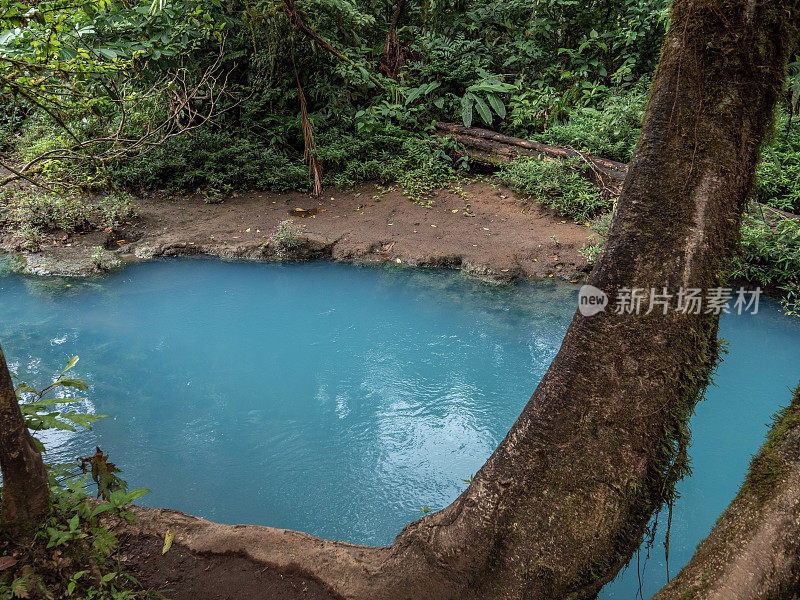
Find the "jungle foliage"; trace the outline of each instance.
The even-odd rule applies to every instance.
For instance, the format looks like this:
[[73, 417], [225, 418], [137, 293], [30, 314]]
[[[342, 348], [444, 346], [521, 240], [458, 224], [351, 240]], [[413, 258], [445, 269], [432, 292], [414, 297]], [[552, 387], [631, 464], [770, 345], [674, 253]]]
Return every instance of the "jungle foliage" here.
[[[7, 99], [0, 120], [6, 150], [16, 147], [29, 171], [35, 167], [73, 183], [113, 182], [135, 190], [165, 187], [220, 195], [236, 187], [303, 188], [310, 184], [303, 158], [307, 143], [303, 136], [300, 100], [302, 95], [325, 182], [347, 184], [369, 179], [394, 180], [400, 172], [458, 168], [452, 145], [431, 135], [434, 119], [488, 126], [510, 133], [532, 135], [566, 124], [571, 114], [591, 109], [631, 88], [654, 68], [665, 25], [666, 0], [597, 0], [590, 9], [565, 0], [414, 0], [398, 3], [381, 0], [176, 0], [113, 0], [24, 2], [3, 0], [0, 42], [0, 93]], [[316, 41], [295, 26], [293, 14], [318, 37]]]
[[[212, 202], [239, 188], [306, 189], [332, 184], [346, 186], [369, 180], [400, 182], [412, 200], [423, 202], [432, 188], [445, 184], [470, 164], [456, 142], [434, 133], [435, 120], [492, 128], [502, 133], [568, 146], [610, 159], [629, 161], [636, 143], [668, 17], [669, 0], [594, 0], [588, 5], [565, 0], [79, 0], [0, 0], [0, 161], [13, 172], [5, 179], [30, 179], [48, 185], [44, 199], [0, 200], [1, 219], [19, 222], [35, 246], [37, 233], [62, 219], [79, 228], [79, 222], [123, 219], [126, 194], [158, 189], [200, 194]], [[800, 129], [797, 125], [800, 93], [800, 63], [795, 56], [790, 62], [785, 93], [771, 139], [765, 144], [753, 196], [760, 204], [791, 213], [800, 212]], [[503, 169], [500, 176], [515, 189], [552, 205], [560, 214], [584, 222], [610, 209], [609, 201], [588, 187], [560, 164], [548, 165], [521, 161]], [[773, 246], [792, 254], [775, 225], [756, 218], [745, 224], [742, 261], [735, 273], [778, 286], [796, 285], [796, 263], [776, 258]], [[109, 193], [114, 200], [87, 215], [53, 199], [62, 188]], [[597, 238], [588, 249], [593, 257], [600, 251]]]

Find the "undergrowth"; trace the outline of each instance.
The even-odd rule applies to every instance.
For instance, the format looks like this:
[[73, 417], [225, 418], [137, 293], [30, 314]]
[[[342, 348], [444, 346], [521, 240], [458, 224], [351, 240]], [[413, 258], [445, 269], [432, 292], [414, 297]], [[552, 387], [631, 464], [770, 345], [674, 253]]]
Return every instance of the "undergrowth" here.
[[596, 106], [588, 106], [572, 110], [565, 119], [556, 121], [542, 132], [533, 136], [536, 141], [552, 144], [568, 146], [581, 151], [586, 151], [594, 155], [623, 162], [630, 160], [638, 138], [649, 95], [650, 81], [644, 77], [632, 90], [611, 95], [603, 102]]
[[582, 223], [611, 208], [612, 201], [604, 197], [602, 193], [581, 174], [582, 166], [573, 160], [539, 160], [532, 158], [518, 158], [512, 162], [503, 165], [498, 174], [501, 181], [516, 191], [526, 196], [533, 201], [541, 202], [551, 207], [559, 214]]
[[31, 189], [15, 191], [7, 190], [0, 194], [0, 225], [16, 235], [25, 249], [35, 250], [43, 239], [45, 234], [60, 231], [68, 233], [90, 231], [95, 229], [113, 227], [132, 217], [136, 213], [131, 199], [125, 195], [109, 195], [96, 200], [89, 200], [70, 195], [62, 195]]
[[790, 121], [787, 110], [776, 111], [775, 125], [770, 140], [762, 146], [761, 160], [756, 171], [756, 178], [753, 194], [754, 199], [779, 209], [800, 214], [800, 143], [800, 127], [797, 123], [797, 115]]
[[785, 217], [768, 209], [759, 207], [752, 207], [744, 218], [741, 230], [741, 250], [733, 261], [733, 276], [776, 290], [782, 291], [784, 295], [784, 306], [788, 312], [797, 312], [798, 288], [800, 281], [800, 221]]

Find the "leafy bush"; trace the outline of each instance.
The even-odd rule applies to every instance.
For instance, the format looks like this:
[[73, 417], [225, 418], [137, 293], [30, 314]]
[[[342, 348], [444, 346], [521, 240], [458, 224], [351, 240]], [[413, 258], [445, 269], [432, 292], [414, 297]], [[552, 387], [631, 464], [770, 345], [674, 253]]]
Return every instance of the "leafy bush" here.
[[761, 161], [757, 168], [753, 195], [756, 200], [782, 210], [800, 213], [800, 127], [795, 123], [791, 129], [788, 113], [784, 110], [779, 110], [776, 116], [775, 128], [770, 141], [762, 146]]
[[23, 190], [16, 192], [7, 191], [0, 195], [0, 224], [14, 232], [27, 241], [26, 245], [34, 250], [44, 233], [58, 231], [70, 233], [77, 231], [87, 231], [97, 228], [115, 226], [134, 215], [135, 211], [131, 201], [127, 196], [110, 195], [95, 201], [86, 200], [70, 195], [57, 195], [36, 190]]
[[520, 158], [501, 167], [498, 175], [505, 184], [534, 201], [541, 202], [551, 207], [561, 215], [584, 223], [601, 212], [611, 209], [612, 202], [604, 197], [597, 188], [581, 175], [582, 166], [573, 160], [539, 160], [532, 158]]
[[176, 192], [203, 193], [211, 197], [227, 193], [233, 189], [250, 188], [281, 190], [308, 188], [308, 170], [301, 160], [293, 160], [261, 143], [257, 137], [237, 136], [229, 132], [208, 130], [202, 129], [192, 136], [171, 138], [163, 145], [113, 165], [112, 176], [118, 183], [130, 189], [141, 190], [167, 189]]
[[602, 157], [627, 163], [631, 157], [638, 138], [649, 95], [649, 80], [642, 79], [631, 91], [611, 96], [597, 108], [587, 107], [574, 110], [567, 121], [555, 123], [542, 133], [535, 136], [536, 140], [547, 143], [569, 146]]
[[795, 286], [800, 282], [800, 225], [798, 221], [767, 212], [751, 209], [744, 219], [741, 231], [741, 253], [734, 259], [733, 276], [774, 288], [781, 288]]

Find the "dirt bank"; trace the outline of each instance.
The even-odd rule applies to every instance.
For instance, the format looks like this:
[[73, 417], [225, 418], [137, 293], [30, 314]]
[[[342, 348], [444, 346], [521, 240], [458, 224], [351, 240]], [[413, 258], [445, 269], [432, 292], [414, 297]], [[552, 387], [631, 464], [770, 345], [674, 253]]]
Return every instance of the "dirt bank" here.
[[[138, 217], [119, 229], [83, 234], [51, 235], [40, 252], [21, 255], [21, 269], [36, 274], [86, 275], [99, 272], [91, 256], [97, 246], [103, 246], [124, 261], [188, 254], [208, 254], [230, 259], [268, 260], [274, 257], [274, 249], [263, 246], [280, 222], [291, 218], [304, 228], [305, 243], [298, 254], [300, 258], [326, 258], [364, 262], [390, 262], [413, 266], [446, 266], [460, 268], [480, 276], [502, 280], [531, 276], [573, 279], [588, 266], [579, 252], [589, 233], [587, 227], [561, 219], [536, 204], [525, 204], [515, 192], [485, 180], [437, 192], [430, 208], [413, 203], [399, 190], [366, 184], [351, 190], [327, 190], [324, 197], [316, 201], [301, 193], [249, 192], [235, 195], [218, 204], [209, 204], [197, 197], [172, 197], [161, 194], [137, 199]], [[8, 233], [0, 239], [0, 247], [11, 251], [19, 243]], [[299, 207], [316, 213], [304, 219], [294, 213]]]
[[279, 570], [252, 559], [243, 553], [228, 553], [196, 552], [179, 543], [174, 543], [167, 553], [162, 553], [164, 539], [146, 534], [127, 534], [120, 537], [120, 560], [127, 573], [135, 577], [145, 589], [158, 593], [169, 600], [341, 600], [339, 596], [315, 579], [289, 567]]

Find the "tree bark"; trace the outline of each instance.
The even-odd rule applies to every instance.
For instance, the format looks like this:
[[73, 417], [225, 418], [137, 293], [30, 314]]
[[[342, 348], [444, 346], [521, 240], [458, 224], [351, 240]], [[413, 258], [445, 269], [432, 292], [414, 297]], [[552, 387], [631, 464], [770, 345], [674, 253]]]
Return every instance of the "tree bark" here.
[[800, 386], [797, 387], [791, 404], [779, 413], [763, 447], [751, 464], [750, 471], [737, 496], [722, 515], [709, 535], [700, 545], [688, 565], [657, 594], [653, 600], [788, 600], [796, 598], [800, 590]]
[[389, 30], [386, 36], [379, 68], [380, 71], [389, 78], [396, 79], [402, 66], [402, 54], [397, 34], [397, 29], [405, 4], [405, 0], [398, 0], [397, 5], [390, 24]]
[[[511, 430], [468, 487], [450, 506], [407, 526], [390, 547], [370, 548], [317, 539], [304, 534], [264, 528], [227, 528], [162, 512], [158, 516], [158, 525], [184, 526], [184, 533], [200, 547], [252, 552], [254, 557], [280, 567], [294, 566], [324, 581], [345, 598], [370, 600], [423, 599], [577, 599], [593, 597], [630, 559], [652, 514], [670, 499], [675, 482], [687, 471], [688, 421], [717, 361], [717, 313], [684, 314], [675, 310], [675, 299], [671, 311], [636, 315], [605, 311], [590, 317], [575, 314], [559, 353]], [[623, 287], [678, 293], [680, 288], [709, 289], [724, 286], [760, 147], [782, 86], [791, 30], [797, 22], [799, 0], [673, 0], [672, 17], [636, 151], [628, 172], [604, 251], [589, 281], [613, 300]], [[256, 551], [246, 542], [261, 541]]]
[[1, 347], [0, 349], [0, 468], [3, 476], [2, 501], [0, 508], [0, 522], [4, 528], [17, 532], [29, 530], [39, 524], [49, 512], [49, 491], [46, 471], [41, 456], [27, 427], [18, 404], [12, 380]]

